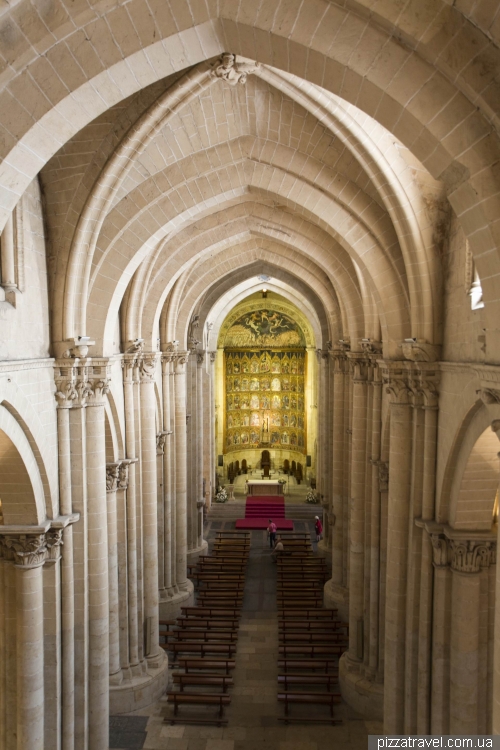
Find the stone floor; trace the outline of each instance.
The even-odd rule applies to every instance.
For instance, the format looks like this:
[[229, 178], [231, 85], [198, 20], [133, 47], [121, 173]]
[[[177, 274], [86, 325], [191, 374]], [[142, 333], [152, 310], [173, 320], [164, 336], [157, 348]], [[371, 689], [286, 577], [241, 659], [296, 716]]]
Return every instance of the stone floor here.
[[[228, 725], [223, 728], [193, 725], [166, 725], [162, 720], [171, 710], [164, 699], [152, 707], [138, 712], [132, 717], [112, 717], [110, 747], [122, 749], [171, 750], [321, 750], [335, 746], [355, 750], [365, 750], [367, 746], [367, 735], [381, 733], [382, 725], [377, 722], [365, 721], [345, 704], [338, 706], [336, 713], [343, 723], [335, 727], [320, 721], [329, 715], [326, 707], [307, 708], [305, 716], [318, 718], [318, 724], [296, 724], [286, 725], [278, 719], [283, 716], [283, 706], [277, 703], [277, 674], [278, 630], [276, 604], [276, 569], [271, 561], [265, 532], [255, 531], [252, 535], [252, 542], [239, 635], [231, 705], [227, 710]], [[207, 525], [206, 536], [210, 542], [213, 538], [220, 523]], [[146, 727], [129, 725], [129, 733], [125, 722], [147, 718]], [[292, 716], [298, 716], [302, 707], [293, 707]], [[122, 729], [119, 723], [125, 721]]]

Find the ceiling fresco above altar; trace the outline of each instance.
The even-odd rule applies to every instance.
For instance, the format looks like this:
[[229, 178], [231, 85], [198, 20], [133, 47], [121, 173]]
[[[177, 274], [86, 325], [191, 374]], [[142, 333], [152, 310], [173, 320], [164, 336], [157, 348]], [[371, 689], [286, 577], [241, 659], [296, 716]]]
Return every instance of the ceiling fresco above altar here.
[[263, 309], [244, 314], [234, 322], [227, 332], [225, 338], [225, 347], [234, 348], [248, 347], [267, 348], [301, 347], [305, 346], [305, 337], [296, 322], [286, 315], [278, 311], [267, 309]]

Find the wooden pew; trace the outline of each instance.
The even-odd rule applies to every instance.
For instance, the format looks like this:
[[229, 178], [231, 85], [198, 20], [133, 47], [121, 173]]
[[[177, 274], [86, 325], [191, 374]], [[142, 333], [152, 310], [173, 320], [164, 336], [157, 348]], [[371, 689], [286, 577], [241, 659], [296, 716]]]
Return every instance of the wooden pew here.
[[230, 658], [229, 659], [219, 658], [206, 658], [180, 657], [177, 660], [178, 666], [184, 668], [186, 674], [190, 673], [190, 670], [224, 670], [226, 674], [235, 669], [235, 660]]
[[194, 618], [178, 618], [176, 623], [178, 628], [187, 629], [195, 629], [218, 630], [224, 631], [229, 630], [237, 630], [239, 627], [239, 620], [235, 619], [224, 619]]
[[204, 641], [202, 642], [181, 642], [162, 644], [161, 645], [164, 650], [172, 651], [175, 655], [184, 653], [186, 654], [197, 655], [203, 659], [207, 654], [216, 655], [221, 655], [228, 659], [232, 658], [236, 650], [236, 644], [229, 642], [227, 643]]
[[[302, 692], [287, 692], [285, 693], [278, 693], [278, 701], [285, 703], [285, 723], [290, 722], [289, 711], [289, 707], [291, 703], [310, 705], [328, 705], [330, 708], [330, 723], [335, 724], [342, 723], [334, 718], [334, 705], [341, 703], [341, 698], [340, 693], [322, 693], [318, 692], [314, 693]], [[300, 722], [309, 722], [318, 723], [318, 718], [301, 718]]]
[[325, 687], [328, 693], [330, 692], [333, 686], [338, 685], [338, 671], [337, 673], [323, 674], [295, 674], [286, 673], [282, 675], [278, 675], [278, 685], [283, 688], [285, 692], [288, 692], [289, 688], [298, 685], [304, 685], [321, 687]]
[[221, 689], [225, 694], [228, 688], [234, 686], [234, 681], [232, 677], [225, 675], [206, 674], [193, 672], [189, 674], [179, 673], [173, 673], [173, 683], [179, 685], [180, 692], [184, 691], [184, 687], [197, 686], [203, 686], [223, 688]]
[[179, 642], [192, 640], [195, 641], [205, 641], [236, 642], [238, 638], [238, 634], [237, 631], [226, 631], [179, 629], [171, 634], [174, 639], [170, 642]]
[[[231, 701], [230, 696], [225, 693], [219, 694], [204, 693], [199, 694], [180, 692], [167, 692], [168, 700], [172, 702], [174, 706], [174, 717], [178, 716], [178, 710], [180, 705], [200, 705], [211, 706], [216, 705], [219, 709], [217, 718], [212, 720], [204, 717], [196, 717], [184, 718], [178, 723], [200, 723], [204, 724], [209, 723], [219, 726], [228, 722], [223, 717], [224, 707], [230, 704]], [[171, 717], [164, 718], [165, 723], [176, 724], [177, 720]]]
[[338, 609], [308, 609], [292, 608], [283, 609], [280, 615], [280, 620], [285, 620], [302, 619], [307, 620], [311, 619], [318, 620], [322, 619], [327, 620], [332, 620], [338, 617]]
[[[182, 606], [181, 611], [185, 617], [201, 617], [223, 619], [240, 619], [240, 612], [238, 608], [230, 607], [216, 608], [210, 607]], [[334, 610], [326, 610], [330, 612]]]
[[307, 632], [303, 633], [287, 632], [281, 632], [279, 638], [281, 644], [299, 644], [303, 643], [327, 645], [329, 643], [346, 643], [346, 635], [343, 633], [326, 633]]
[[305, 644], [301, 645], [293, 644], [294, 645], [287, 644], [279, 646], [279, 656], [286, 658], [291, 658], [301, 656], [310, 659], [317, 657], [315, 656], [322, 657], [336, 655], [340, 655], [347, 650], [347, 646], [342, 644], [328, 644], [324, 645], [318, 644]]
[[334, 629], [348, 629], [348, 623], [338, 620], [305, 620], [279, 620], [279, 629], [287, 632], [296, 630], [301, 631], [316, 631], [328, 629], [330, 632]]
[[294, 658], [278, 659], [278, 669], [282, 670], [286, 673], [288, 669], [297, 670], [303, 669], [308, 670], [321, 670], [325, 673], [330, 673], [338, 677], [338, 656], [332, 659], [328, 658], [316, 658], [312, 659], [302, 658]]

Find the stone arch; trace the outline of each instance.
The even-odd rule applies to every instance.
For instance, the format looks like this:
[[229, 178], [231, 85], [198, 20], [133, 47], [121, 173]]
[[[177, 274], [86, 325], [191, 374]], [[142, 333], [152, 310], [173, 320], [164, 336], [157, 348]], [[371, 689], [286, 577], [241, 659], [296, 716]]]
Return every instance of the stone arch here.
[[498, 437], [491, 427], [492, 416], [500, 415], [500, 405], [486, 407], [480, 399], [471, 408], [460, 425], [447, 465], [441, 498], [440, 516], [443, 522], [447, 521], [454, 528], [460, 529], [491, 530], [494, 499], [500, 478], [498, 452], [500, 447]]
[[46, 513], [44, 489], [37, 462], [30, 445], [21, 427], [4, 405], [0, 405], [0, 497], [2, 505], [4, 524], [21, 525], [39, 525], [46, 519]]

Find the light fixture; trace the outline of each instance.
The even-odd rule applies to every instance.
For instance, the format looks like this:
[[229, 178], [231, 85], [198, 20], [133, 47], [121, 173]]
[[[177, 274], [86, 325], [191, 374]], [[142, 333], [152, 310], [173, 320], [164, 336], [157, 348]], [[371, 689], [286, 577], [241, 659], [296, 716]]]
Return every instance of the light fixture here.
[[262, 298], [267, 298], [267, 288], [263, 288], [262, 291]]

